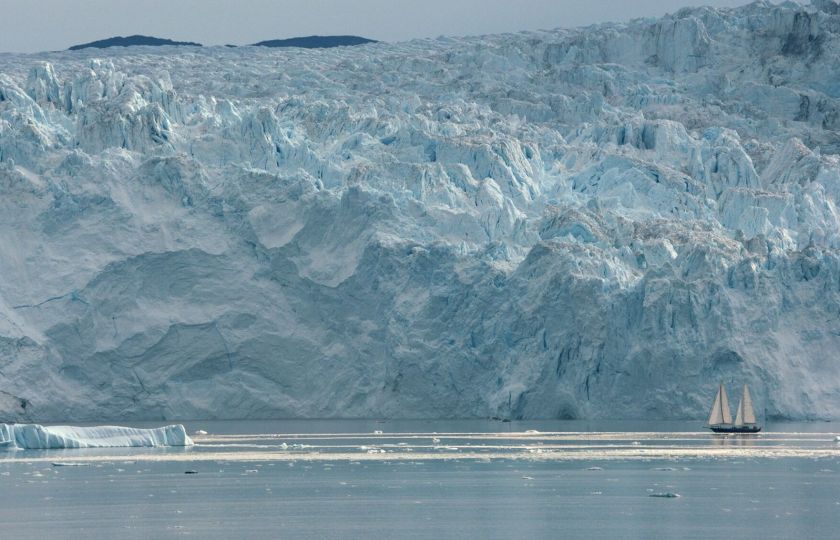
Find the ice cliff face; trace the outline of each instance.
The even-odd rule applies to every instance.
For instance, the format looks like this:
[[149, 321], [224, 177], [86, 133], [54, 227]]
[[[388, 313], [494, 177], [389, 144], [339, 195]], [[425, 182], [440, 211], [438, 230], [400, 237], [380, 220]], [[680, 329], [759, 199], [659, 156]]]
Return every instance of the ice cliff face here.
[[0, 56], [0, 410], [4, 419], [75, 419], [315, 417], [704, 417], [718, 381], [750, 384], [760, 412], [793, 418], [839, 417], [840, 407], [840, 7], [831, 0], [808, 5], [757, 3], [738, 9], [687, 9], [662, 19], [571, 30], [377, 45], [325, 51], [208, 48], [201, 50], [166, 48]]

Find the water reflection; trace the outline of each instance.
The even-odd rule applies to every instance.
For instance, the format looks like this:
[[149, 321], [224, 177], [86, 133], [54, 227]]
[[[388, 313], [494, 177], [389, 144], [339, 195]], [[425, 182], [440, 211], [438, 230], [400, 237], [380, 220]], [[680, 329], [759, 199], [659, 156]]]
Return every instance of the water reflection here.
[[716, 447], [751, 447], [756, 446], [757, 440], [760, 436], [757, 434], [722, 434], [714, 433], [712, 436], [712, 445]]

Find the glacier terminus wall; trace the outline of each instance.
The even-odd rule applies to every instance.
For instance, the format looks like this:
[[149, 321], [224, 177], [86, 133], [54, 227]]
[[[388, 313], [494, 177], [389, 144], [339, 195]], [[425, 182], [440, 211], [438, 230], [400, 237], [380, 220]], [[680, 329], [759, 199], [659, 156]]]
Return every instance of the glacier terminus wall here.
[[0, 421], [317, 417], [702, 418], [718, 384], [750, 384], [760, 415], [799, 419], [840, 418], [840, 6], [831, 0], [806, 4], [757, 2], [737, 9], [688, 8], [663, 18], [569, 30], [415, 41], [326, 50], [132, 48], [24, 55], [0, 54]]

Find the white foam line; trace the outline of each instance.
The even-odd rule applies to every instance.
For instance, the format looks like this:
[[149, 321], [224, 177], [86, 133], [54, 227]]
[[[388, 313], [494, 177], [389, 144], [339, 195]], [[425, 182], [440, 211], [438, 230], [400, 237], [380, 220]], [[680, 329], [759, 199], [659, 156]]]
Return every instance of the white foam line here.
[[571, 441], [575, 440], [590, 441], [703, 441], [713, 442], [717, 441], [786, 442], [833, 442], [833, 437], [822, 434], [816, 434], [812, 437], [804, 437], [800, 434], [796, 434], [797, 438], [776, 434], [771, 435], [727, 436], [687, 433], [683, 437], [672, 434], [628, 434], [622, 433], [593, 435], [589, 434], [525, 434], [433, 434], [389, 435], [364, 433], [366, 434], [314, 434], [310, 435], [296, 434], [285, 435], [281, 434], [211, 435], [194, 437], [194, 441], [207, 443], [218, 442], [290, 440], [300, 441], [319, 440], [361, 440], [366, 441], [377, 440], [381, 441], [402, 440], [428, 440], [434, 438], [441, 440], [498, 440], [521, 441]]
[[[470, 444], [466, 445], [460, 444], [441, 443], [433, 445], [409, 445], [403, 446], [391, 444], [351, 445], [305, 445], [305, 448], [284, 448], [282, 450], [302, 452], [311, 451], [350, 450], [365, 451], [370, 448], [383, 449], [398, 451], [411, 451], [435, 449], [446, 447], [461, 450], [509, 450], [514, 451], [531, 450], [579, 450], [600, 449], [604, 450], [615, 449], [641, 449], [670, 450], [691, 448], [699, 450], [716, 447], [710, 446], [661, 445], [642, 447], [629, 444], [552, 444], [530, 445], [514, 444], [506, 445]], [[250, 448], [281, 449], [282, 445], [238, 444], [202, 444], [196, 445], [200, 450], [218, 448]], [[737, 445], [723, 445], [716, 448], [779, 448], [778, 446], [766, 445], [762, 446], [750, 444], [741, 446]]]
[[248, 434], [208, 434], [212, 436], [225, 437], [239, 437], [244, 436], [269, 438], [286, 437], [301, 437], [305, 438], [320, 437], [350, 438], [355, 437], [406, 438], [449, 437], [520, 437], [537, 438], [546, 436], [595, 437], [603, 437], [612, 438], [617, 436], [630, 438], [637, 437], [648, 437], [653, 438], [695, 436], [735, 436], [744, 435], [754, 437], [785, 437], [793, 435], [799, 436], [818, 437], [834, 436], [834, 433], [820, 432], [762, 432], [755, 434], [715, 434], [708, 431], [689, 432], [684, 432], [387, 432], [383, 433], [367, 432], [313, 433], [270, 433]]
[[[443, 433], [429, 432], [383, 433], [355, 432], [353, 433], [289, 433], [259, 434], [211, 434], [207, 436], [224, 438], [232, 437], [273, 438], [362, 438], [371, 437], [387, 439], [392, 438], [404, 439], [415, 438], [448, 437], [485, 438], [531, 438], [558, 437], [613, 438], [617, 437], [636, 438], [659, 438], [676, 436], [680, 437], [687, 436], [713, 436], [708, 432], [447, 432]], [[825, 436], [828, 434], [819, 434]]]
[[[206, 462], [213, 461], [236, 462], [277, 461], [281, 462], [300, 461], [314, 462], [339, 461], [370, 461], [387, 462], [391, 461], [512, 460], [555, 461], [715, 459], [746, 458], [777, 459], [782, 458], [840, 458], [840, 448], [807, 449], [770, 447], [770, 448], [619, 448], [594, 450], [560, 451], [552, 450], [500, 452], [394, 452], [371, 454], [364, 452], [306, 452], [302, 453], [284, 452], [195, 452], [143, 454], [100, 456], [73, 456], [61, 451], [60, 460], [65, 463], [89, 463], [131, 460], [138, 462]], [[56, 461], [58, 452], [42, 457], [29, 456], [0, 459], [0, 463], [35, 463]]]

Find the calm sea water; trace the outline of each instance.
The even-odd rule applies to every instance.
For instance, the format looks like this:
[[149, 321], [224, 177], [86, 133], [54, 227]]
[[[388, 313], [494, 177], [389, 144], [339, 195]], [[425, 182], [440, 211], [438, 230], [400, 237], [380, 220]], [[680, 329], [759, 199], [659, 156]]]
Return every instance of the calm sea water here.
[[395, 538], [834, 538], [840, 535], [840, 445], [834, 441], [840, 424], [770, 424], [761, 436], [715, 436], [698, 430], [698, 423], [411, 421], [324, 421], [266, 422], [186, 422], [189, 432], [204, 430], [191, 449], [125, 449], [4, 452], [0, 456], [0, 534], [4, 538]]

